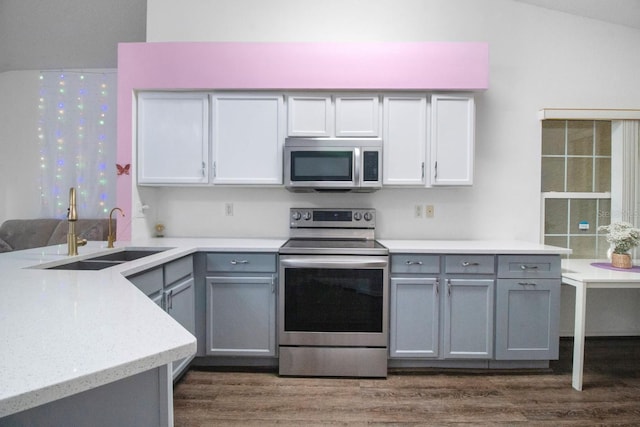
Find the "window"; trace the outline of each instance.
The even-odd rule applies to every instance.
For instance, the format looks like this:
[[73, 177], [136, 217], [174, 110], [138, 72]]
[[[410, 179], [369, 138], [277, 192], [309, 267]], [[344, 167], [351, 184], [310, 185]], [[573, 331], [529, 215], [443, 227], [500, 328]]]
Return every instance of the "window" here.
[[572, 258], [604, 258], [609, 246], [603, 234], [597, 231], [599, 226], [609, 224], [611, 219], [611, 200], [612, 128], [611, 121], [589, 120], [542, 120], [542, 187], [544, 223], [543, 228], [543, 240], [545, 244], [569, 248], [573, 249]]

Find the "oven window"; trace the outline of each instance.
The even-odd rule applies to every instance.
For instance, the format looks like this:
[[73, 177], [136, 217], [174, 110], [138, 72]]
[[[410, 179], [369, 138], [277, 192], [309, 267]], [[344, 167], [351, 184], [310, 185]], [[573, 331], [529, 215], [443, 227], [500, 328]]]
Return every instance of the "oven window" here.
[[285, 312], [284, 329], [288, 332], [363, 332], [380, 333], [383, 329], [383, 269], [366, 269], [290, 268], [285, 270]]
[[291, 153], [291, 181], [353, 181], [352, 175], [353, 151], [297, 151]]

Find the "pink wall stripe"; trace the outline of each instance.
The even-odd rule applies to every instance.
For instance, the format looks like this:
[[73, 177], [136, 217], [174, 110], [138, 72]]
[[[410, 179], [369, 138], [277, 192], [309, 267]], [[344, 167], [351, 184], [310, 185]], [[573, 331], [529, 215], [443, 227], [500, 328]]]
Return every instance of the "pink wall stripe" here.
[[[488, 43], [415, 42], [410, 43], [188, 43], [125, 43], [118, 46], [118, 145], [117, 164], [131, 163], [133, 131], [132, 126], [134, 91], [141, 89], [205, 89], [282, 90], [437, 90], [475, 91], [488, 89]], [[131, 187], [133, 176], [122, 175], [118, 177], [117, 196], [118, 205], [130, 213], [132, 201]], [[127, 240], [131, 233], [130, 227], [122, 227], [119, 233], [121, 239]]]

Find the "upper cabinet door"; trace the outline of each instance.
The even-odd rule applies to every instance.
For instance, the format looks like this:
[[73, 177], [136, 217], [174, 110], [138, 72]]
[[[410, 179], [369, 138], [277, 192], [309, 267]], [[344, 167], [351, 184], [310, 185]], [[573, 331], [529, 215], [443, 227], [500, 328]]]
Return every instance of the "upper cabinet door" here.
[[425, 155], [427, 140], [426, 130], [427, 114], [427, 100], [425, 95], [401, 95], [397, 96], [385, 96], [383, 101], [384, 119], [383, 152], [383, 185], [401, 185], [424, 186], [425, 182]]
[[208, 182], [209, 111], [208, 95], [200, 93], [150, 92], [138, 94], [137, 137], [137, 178], [139, 184], [200, 184]]
[[475, 109], [473, 97], [461, 95], [445, 95], [433, 94], [431, 100], [431, 135], [431, 185], [436, 186], [460, 186], [473, 184], [474, 144], [475, 122]]
[[282, 184], [282, 164], [284, 135], [283, 128], [283, 95], [220, 94], [212, 96], [213, 162], [213, 184]]
[[333, 107], [330, 95], [289, 95], [287, 98], [288, 117], [287, 124], [288, 136], [301, 137], [329, 137], [333, 135]]
[[335, 101], [335, 133], [336, 137], [379, 137], [380, 107], [379, 95], [369, 96], [353, 95], [355, 96], [336, 96]]

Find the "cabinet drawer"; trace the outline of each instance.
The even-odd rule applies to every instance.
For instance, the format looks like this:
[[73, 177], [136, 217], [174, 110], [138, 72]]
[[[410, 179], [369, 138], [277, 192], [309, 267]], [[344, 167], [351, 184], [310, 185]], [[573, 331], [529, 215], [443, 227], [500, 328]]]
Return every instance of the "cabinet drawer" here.
[[153, 269], [126, 278], [148, 296], [153, 294], [162, 290], [163, 284], [163, 271], [161, 267]]
[[536, 278], [557, 278], [561, 276], [560, 256], [554, 255], [504, 255], [498, 257], [498, 277], [503, 278], [519, 278], [523, 277]]
[[391, 255], [391, 273], [440, 273], [440, 257], [436, 255], [400, 254], [400, 255]]
[[187, 256], [170, 262], [164, 266], [165, 280], [165, 285], [169, 285], [179, 280], [189, 276], [193, 275], [193, 263], [192, 256]]
[[445, 273], [492, 274], [495, 272], [495, 259], [493, 255], [474, 255], [447, 255], [445, 258]]
[[206, 257], [207, 271], [230, 272], [276, 272], [276, 255], [269, 253], [264, 254], [252, 253], [208, 253]]

